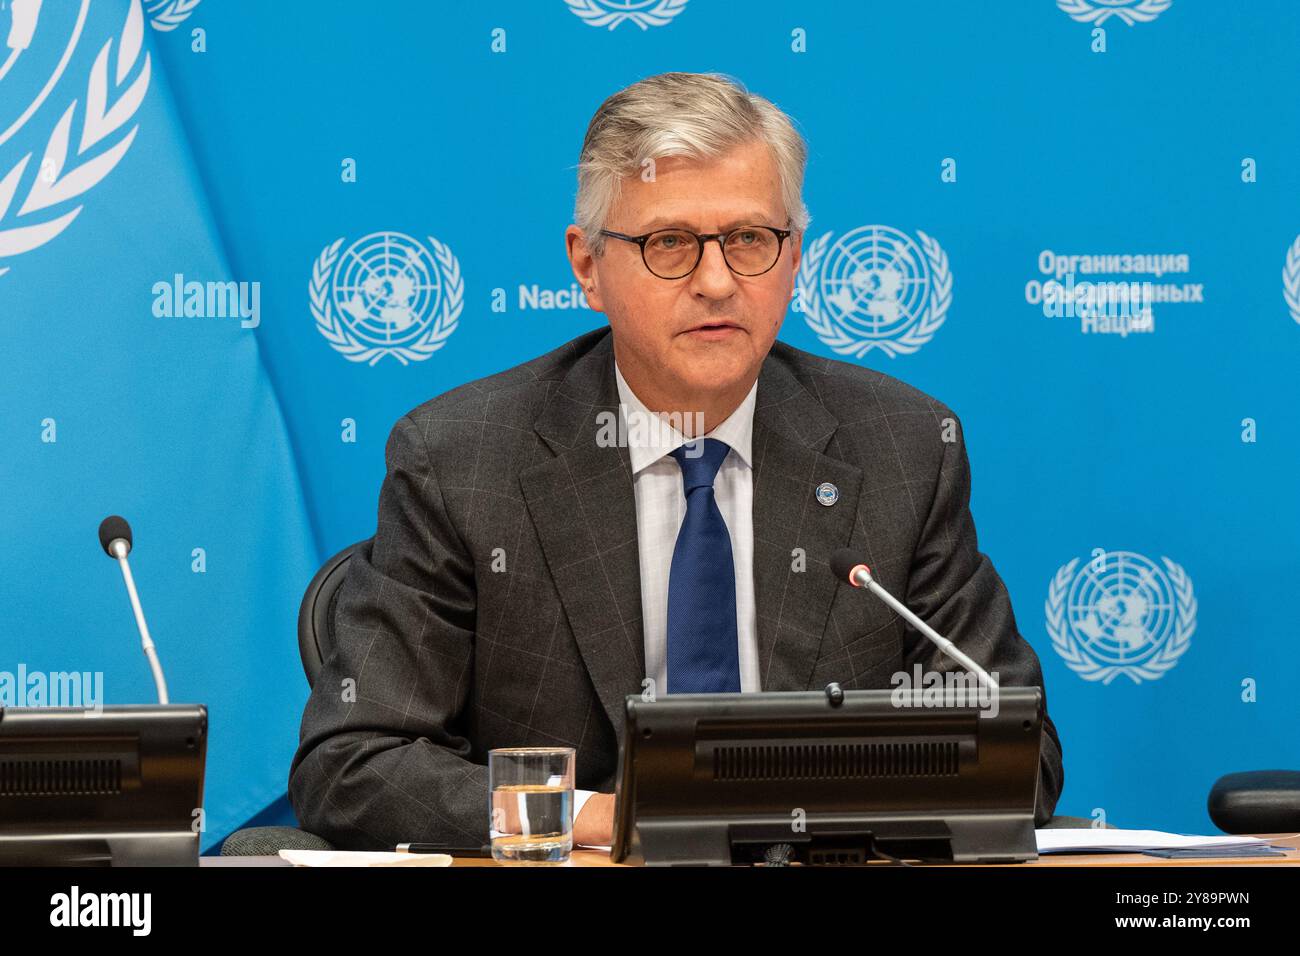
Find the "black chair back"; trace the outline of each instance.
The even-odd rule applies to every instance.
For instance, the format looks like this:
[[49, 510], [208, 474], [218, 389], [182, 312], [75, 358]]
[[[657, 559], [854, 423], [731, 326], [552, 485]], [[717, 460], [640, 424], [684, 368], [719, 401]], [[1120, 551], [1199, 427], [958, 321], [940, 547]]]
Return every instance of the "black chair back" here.
[[313, 685], [334, 644], [333, 617], [339, 590], [346, 576], [347, 565], [354, 551], [370, 543], [370, 538], [349, 546], [328, 559], [317, 572], [307, 587], [300, 608], [298, 623], [298, 637], [301, 660], [308, 683]]

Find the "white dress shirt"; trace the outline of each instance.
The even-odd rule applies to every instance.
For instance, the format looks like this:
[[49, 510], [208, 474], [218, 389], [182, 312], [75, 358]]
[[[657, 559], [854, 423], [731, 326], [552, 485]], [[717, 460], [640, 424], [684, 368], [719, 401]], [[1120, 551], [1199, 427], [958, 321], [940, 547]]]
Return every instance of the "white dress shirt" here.
[[[680, 465], [669, 453], [689, 441], [687, 437], [648, 409], [630, 388], [615, 363], [621, 417], [628, 440], [636, 510], [646, 676], [652, 680], [655, 696], [668, 694], [667, 653], [667, 618], [670, 568], [676, 541], [687, 508]], [[735, 412], [705, 435], [725, 443], [730, 447], [713, 484], [716, 502], [730, 535], [735, 575], [737, 634], [741, 692], [760, 691], [753, 572], [753, 529], [752, 430], [757, 380]], [[576, 820], [592, 791], [576, 790], [572, 817]]]

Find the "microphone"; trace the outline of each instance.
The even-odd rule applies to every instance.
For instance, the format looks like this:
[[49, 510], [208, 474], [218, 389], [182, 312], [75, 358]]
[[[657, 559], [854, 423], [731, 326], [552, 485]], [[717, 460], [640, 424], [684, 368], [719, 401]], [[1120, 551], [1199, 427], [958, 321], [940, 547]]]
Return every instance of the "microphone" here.
[[984, 686], [993, 691], [998, 690], [998, 684], [985, 670], [949, 640], [938, 633], [892, 595], [873, 578], [867, 565], [860, 560], [856, 552], [850, 548], [842, 548], [831, 554], [830, 569], [837, 578], [856, 587], [865, 587], [877, 596], [932, 642], [970, 672], [975, 674]]
[[150, 664], [160, 704], [168, 704], [169, 700], [164, 676], [147, 625], [127, 558], [132, 546], [132, 532], [126, 520], [120, 516], [112, 515], [103, 520], [99, 528], [99, 540], [106, 554], [118, 561], [128, 593], [142, 643], [143, 650]]

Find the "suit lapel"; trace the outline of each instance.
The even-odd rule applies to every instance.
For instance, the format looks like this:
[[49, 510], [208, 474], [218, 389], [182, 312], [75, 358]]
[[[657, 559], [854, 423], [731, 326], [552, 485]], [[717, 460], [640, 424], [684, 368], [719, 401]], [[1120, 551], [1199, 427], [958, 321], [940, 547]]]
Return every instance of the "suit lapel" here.
[[[822, 637], [838, 585], [826, 566], [831, 552], [850, 543], [863, 476], [861, 469], [823, 454], [839, 422], [802, 386], [782, 361], [770, 353], [760, 374], [756, 402], [753, 441], [754, 491], [753, 499], [754, 577], [761, 690], [766, 691], [807, 690], [820, 650]], [[814, 490], [827, 481], [839, 490], [835, 503], [829, 507], [818, 503]]]
[[623, 444], [596, 443], [602, 422], [618, 422], [618, 399], [611, 338], [608, 334], [575, 362], [535, 423], [535, 429], [557, 456], [520, 472], [521, 488], [566, 615], [599, 699], [621, 742], [624, 726], [625, 696], [641, 693], [645, 669], [635, 503], [629, 452]]

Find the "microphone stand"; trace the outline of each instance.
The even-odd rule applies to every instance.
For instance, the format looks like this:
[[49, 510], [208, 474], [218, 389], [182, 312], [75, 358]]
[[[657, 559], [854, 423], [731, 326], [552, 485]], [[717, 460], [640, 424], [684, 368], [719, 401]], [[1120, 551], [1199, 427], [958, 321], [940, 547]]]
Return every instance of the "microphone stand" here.
[[154, 644], [150, 635], [127, 558], [128, 544], [124, 539], [118, 538], [110, 543], [110, 552], [118, 561], [128, 593], [139, 632], [141, 637], [143, 650], [150, 664], [160, 704], [169, 704], [169, 698], [165, 680]]

